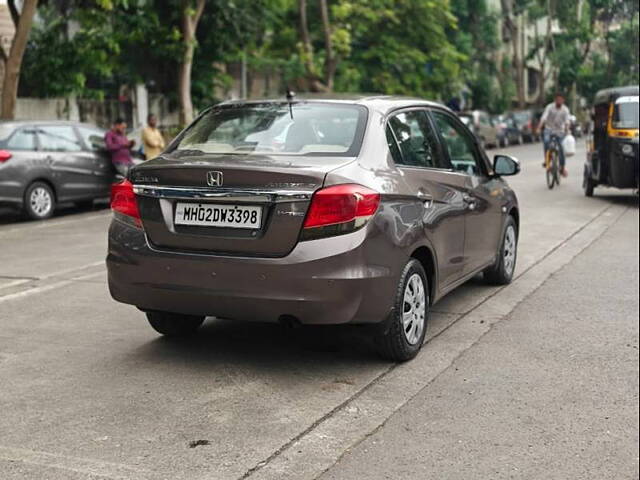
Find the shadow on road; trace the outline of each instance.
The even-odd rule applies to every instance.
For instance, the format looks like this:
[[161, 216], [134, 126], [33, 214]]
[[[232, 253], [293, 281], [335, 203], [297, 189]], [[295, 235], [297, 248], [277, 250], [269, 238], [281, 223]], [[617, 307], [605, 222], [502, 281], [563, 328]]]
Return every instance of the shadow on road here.
[[639, 208], [639, 197], [637, 194], [629, 192], [621, 191], [614, 193], [614, 191], [608, 191], [605, 193], [600, 193], [596, 190], [594, 194], [594, 198], [602, 199], [610, 202], [617, 205], [629, 207]]
[[290, 328], [275, 324], [226, 320], [209, 318], [195, 336], [183, 338], [173, 338], [160, 337], [140, 346], [129, 355], [139, 361], [156, 365], [160, 363], [171, 365], [189, 363], [190, 367], [198, 366], [213, 368], [229, 362], [237, 366], [245, 366], [251, 369], [267, 368], [271, 371], [289, 369], [311, 364], [323, 365], [338, 364], [345, 366], [357, 364], [380, 365], [387, 365], [377, 354], [370, 330], [356, 326], [305, 326]]

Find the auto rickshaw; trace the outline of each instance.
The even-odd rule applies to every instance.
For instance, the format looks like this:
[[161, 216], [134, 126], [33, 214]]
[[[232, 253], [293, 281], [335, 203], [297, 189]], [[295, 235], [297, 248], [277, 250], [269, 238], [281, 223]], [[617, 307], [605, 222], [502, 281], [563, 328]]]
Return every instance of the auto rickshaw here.
[[591, 197], [596, 186], [608, 186], [622, 189], [631, 188], [637, 189], [639, 185], [639, 86], [628, 86], [605, 89], [598, 92], [595, 96], [592, 115], [593, 125], [592, 132], [588, 141], [587, 158], [585, 163], [584, 172], [583, 188], [586, 196]]

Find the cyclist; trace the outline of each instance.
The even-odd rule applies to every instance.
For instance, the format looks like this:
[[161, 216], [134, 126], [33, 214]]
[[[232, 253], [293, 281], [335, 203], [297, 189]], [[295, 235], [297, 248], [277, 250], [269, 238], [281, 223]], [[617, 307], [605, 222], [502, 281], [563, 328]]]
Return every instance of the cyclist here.
[[[542, 131], [545, 156], [551, 142], [552, 136], [558, 136], [561, 176], [567, 177], [568, 173], [565, 167], [565, 157], [562, 145], [562, 141], [569, 130], [571, 113], [565, 103], [565, 99], [563, 93], [556, 93], [554, 102], [547, 105], [541, 118], [537, 130], [537, 135]], [[543, 162], [543, 167], [546, 167], [546, 162]]]

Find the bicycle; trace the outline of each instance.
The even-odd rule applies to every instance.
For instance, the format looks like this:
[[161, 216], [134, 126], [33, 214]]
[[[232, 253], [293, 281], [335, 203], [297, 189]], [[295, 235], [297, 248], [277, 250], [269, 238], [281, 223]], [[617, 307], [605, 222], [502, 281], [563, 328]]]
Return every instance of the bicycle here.
[[547, 150], [545, 154], [545, 164], [547, 185], [549, 189], [553, 189], [555, 185], [560, 185], [560, 150], [561, 146], [559, 137], [555, 134], [551, 134]]

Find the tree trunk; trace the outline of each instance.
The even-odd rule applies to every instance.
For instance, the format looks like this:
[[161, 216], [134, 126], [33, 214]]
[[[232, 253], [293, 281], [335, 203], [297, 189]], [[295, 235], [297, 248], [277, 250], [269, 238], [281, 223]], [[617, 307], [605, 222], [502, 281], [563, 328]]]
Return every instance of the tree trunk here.
[[323, 28], [325, 44], [324, 82], [329, 91], [333, 90], [336, 67], [337, 67], [337, 60], [335, 56], [333, 48], [332, 35], [328, 9], [327, 0], [320, 0], [320, 6]]
[[15, 111], [20, 72], [23, 57], [37, 8], [38, 0], [24, 0], [21, 12], [16, 27], [14, 39], [8, 56], [5, 61], [4, 76], [2, 86], [2, 94], [1, 98], [2, 104], [0, 117], [4, 119], [13, 119], [15, 116]]
[[519, 24], [520, 20], [514, 11], [514, 4], [513, 0], [501, 0], [501, 3], [505, 27], [509, 32], [513, 52], [512, 54], [513, 77], [516, 88], [517, 103], [519, 108], [524, 108], [525, 103], [524, 80], [524, 72], [523, 59], [521, 53], [520, 28]]
[[180, 111], [179, 120], [180, 124], [184, 126], [193, 121], [194, 115], [191, 93], [191, 78], [193, 61], [196, 43], [196, 32], [198, 24], [204, 10], [206, 0], [197, 0], [196, 5], [194, 10], [191, 0], [183, 0], [182, 5], [182, 36], [184, 48], [182, 58], [179, 66], [178, 79], [178, 91]]
[[308, 29], [307, 14], [307, 7], [306, 0], [298, 0], [300, 28], [299, 28], [303, 51], [303, 62], [306, 72], [306, 77], [309, 90], [313, 92], [325, 92], [328, 90], [326, 85], [321, 80], [316, 72], [314, 61], [314, 56], [313, 47]]

